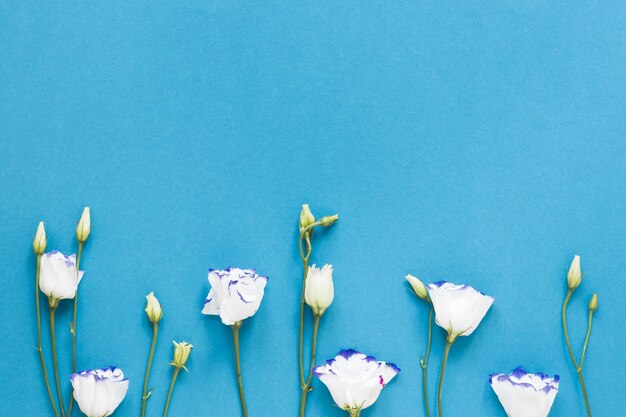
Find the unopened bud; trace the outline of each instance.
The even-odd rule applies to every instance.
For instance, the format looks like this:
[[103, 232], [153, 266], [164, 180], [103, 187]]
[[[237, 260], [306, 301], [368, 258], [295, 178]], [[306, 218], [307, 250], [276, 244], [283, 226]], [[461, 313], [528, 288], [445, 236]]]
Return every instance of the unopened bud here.
[[42, 255], [45, 251], [47, 243], [47, 238], [43, 221], [38, 224], [37, 231], [33, 240], [33, 250], [36, 255]]
[[329, 216], [325, 216], [323, 217], [319, 220], [321, 225], [325, 227], [331, 226], [333, 224], [339, 219], [338, 214], [334, 214], [336, 215]]
[[569, 290], [574, 290], [580, 285], [582, 277], [581, 272], [580, 262], [580, 258], [577, 254], [573, 260], [567, 275], [567, 282]]
[[405, 276], [407, 280], [410, 284], [416, 295], [420, 298], [425, 300], [429, 300], [429, 294], [423, 282], [416, 277], [409, 274]]
[[174, 356], [172, 362], [169, 364], [177, 368], [182, 368], [186, 369], [185, 365], [190, 354], [191, 350], [193, 347], [192, 345], [184, 341], [178, 343], [175, 341], [173, 341], [175, 347], [174, 350]]
[[596, 311], [598, 307], [598, 297], [597, 293], [594, 293], [591, 298], [589, 302], [589, 310], [592, 312]]
[[302, 210], [300, 215], [299, 226], [301, 231], [303, 230], [315, 222], [315, 218], [310, 209], [308, 204], [303, 204], [302, 206]]
[[90, 207], [85, 207], [82, 214], [77, 226], [76, 232], [77, 240], [81, 243], [85, 243], [90, 235], [91, 230]]
[[161, 306], [157, 298], [155, 297], [153, 291], [146, 296], [147, 302], [146, 306], [145, 311], [151, 323], [155, 324], [159, 323], [162, 318], [162, 311]]

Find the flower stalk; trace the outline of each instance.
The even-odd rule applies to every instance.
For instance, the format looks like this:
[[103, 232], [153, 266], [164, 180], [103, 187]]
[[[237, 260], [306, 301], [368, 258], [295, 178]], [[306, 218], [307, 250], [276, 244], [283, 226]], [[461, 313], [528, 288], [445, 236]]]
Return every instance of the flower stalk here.
[[[90, 207], [85, 207], [76, 228], [76, 235], [78, 243], [76, 262], [76, 274], [78, 279], [80, 272], [79, 268], [84, 244], [87, 240], [91, 231]], [[78, 295], [78, 288], [77, 288], [73, 304], [73, 319], [70, 325], [70, 330], [72, 337], [72, 373], [75, 373], [77, 369], [77, 343], [76, 339], [77, 335], [77, 317]], [[71, 417], [74, 401], [73, 391], [69, 402], [67, 415]]]
[[[298, 354], [299, 373], [301, 393], [300, 408], [299, 417], [305, 417], [306, 405], [308, 393], [313, 390], [312, 385], [313, 370], [315, 359], [317, 340], [317, 336], [320, 320], [327, 305], [320, 310], [320, 306], [310, 305], [314, 315], [314, 323], [312, 339], [311, 362], [306, 377], [303, 354], [304, 336], [304, 326], [305, 304], [307, 304], [306, 288], [308, 275], [310, 271], [309, 261], [313, 249], [311, 239], [315, 226], [329, 227], [338, 220], [338, 215], [325, 216], [317, 220], [311, 212], [308, 205], [304, 204], [300, 215], [299, 228], [300, 231], [298, 245], [303, 267], [299, 319]], [[332, 277], [330, 284], [332, 292]], [[332, 302], [332, 294], [329, 301]]]
[[592, 413], [582, 370], [582, 367], [587, 349], [591, 332], [593, 320], [593, 314], [596, 309], [589, 308], [587, 331], [580, 360], [580, 362], [577, 360], [573, 351], [569, 337], [566, 314], [568, 305], [575, 288], [569, 288], [562, 306], [562, 322], [565, 340], [569, 355], [577, 373], [583, 396], [588, 417], [592, 417]]
[[145, 417], [147, 402], [148, 398], [151, 396], [153, 389], [148, 392], [148, 387], [149, 377], [154, 356], [155, 349], [158, 336], [158, 322], [153, 323], [153, 335], [151, 344], [150, 351], [145, 373], [143, 388], [141, 417]]
[[61, 416], [65, 417], [65, 412], [63, 404], [64, 404], [60, 382], [58, 366], [56, 346], [55, 323], [55, 312], [58, 305], [58, 301], [51, 298], [49, 300], [49, 311], [50, 329], [51, 345], [54, 371], [57, 391], [61, 414]]
[[243, 384], [242, 371], [241, 373], [240, 350], [240, 345], [239, 330], [241, 326], [242, 322], [237, 322], [232, 326], [234, 346], [234, 350], [236, 370], [237, 380], [240, 400], [242, 412], [242, 417], [247, 417], [248, 415]]
[[41, 364], [44, 382], [53, 411], [56, 417], [60, 416], [59, 412], [55, 404], [48, 376], [43, 353], [42, 344], [41, 319], [40, 294], [39, 284], [40, 270], [41, 254], [37, 252], [36, 261], [36, 280], [35, 284], [36, 302], [37, 329], [38, 337], [38, 342], [37, 351], [38, 351]]
[[180, 368], [175, 368], [172, 377], [167, 396], [166, 402], [164, 408], [163, 417], [166, 417], [168, 412], [171, 399], [175, 383], [177, 379], [178, 375], [180, 371]]
[[[70, 332], [72, 336], [72, 373], [75, 373], [77, 369], [77, 362], [76, 358], [77, 354], [77, 346], [76, 341], [77, 325], [76, 327], [77, 320], [78, 290], [77, 288], [73, 303], [73, 320], [70, 326]], [[83, 246], [83, 242], [79, 241], [78, 245], [76, 261], [76, 274], [78, 275], [80, 272], [79, 268], [82, 254]], [[69, 403], [67, 415], [70, 416], [72, 412], [74, 401], [73, 391]]]
[[454, 338], [453, 340], [447, 339], [446, 344], [443, 355], [442, 363], [439, 380], [438, 389], [438, 416], [443, 417], [442, 404], [442, 393], [443, 383], [445, 372], [448, 357], [449, 353], [451, 347], [454, 342]]
[[[174, 370], [168, 392], [166, 402], [164, 408], [163, 417], [166, 417], [168, 412], [174, 387], [181, 369], [189, 370], [186, 367], [186, 363], [193, 347], [192, 345], [184, 341], [180, 342], [173, 341], [174, 347], [174, 351], [173, 360], [169, 363], [175, 368]], [[150, 304], [150, 296], [153, 296], [152, 293], [147, 297]], [[147, 307], [146, 311], [148, 311]]]
[[315, 315], [314, 320], [312, 341], [311, 352], [311, 358], [309, 371], [307, 380], [303, 387], [301, 391], [300, 412], [301, 417], [305, 415], [307, 396], [308, 392], [312, 390], [313, 369], [315, 365], [317, 344], [317, 338], [319, 326], [321, 315]]
[[426, 352], [424, 357], [420, 360], [420, 364], [422, 368], [423, 390], [424, 403], [426, 415], [428, 417], [430, 417], [430, 410], [428, 394], [427, 375], [427, 370], [429, 357], [431, 348], [432, 334], [433, 317], [434, 313], [434, 309], [431, 307], [429, 315], [428, 338]]

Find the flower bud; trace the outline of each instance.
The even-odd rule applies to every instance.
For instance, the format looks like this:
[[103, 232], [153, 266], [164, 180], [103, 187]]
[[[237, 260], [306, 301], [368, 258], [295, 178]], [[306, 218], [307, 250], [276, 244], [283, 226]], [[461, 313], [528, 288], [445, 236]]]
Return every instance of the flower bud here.
[[598, 307], [598, 297], [597, 293], [594, 293], [591, 298], [589, 302], [589, 310], [592, 312], [596, 311]]
[[334, 289], [332, 277], [332, 265], [327, 264], [320, 269], [313, 264], [308, 270], [305, 282], [305, 300], [315, 316], [321, 316], [332, 303], [334, 296]]
[[162, 311], [161, 306], [157, 298], [155, 297], [153, 291], [146, 296], [147, 302], [146, 306], [145, 311], [151, 323], [155, 324], [159, 323], [162, 318]]
[[44, 222], [39, 222], [36, 234], [33, 240], [33, 250], [36, 255], [42, 255], [45, 251], [47, 243], [47, 238], [44, 225]]
[[299, 226], [301, 231], [315, 222], [315, 218], [310, 210], [309, 205], [307, 204], [303, 204], [302, 206], [302, 210], [300, 215]]
[[185, 366], [190, 353], [193, 346], [185, 341], [178, 343], [175, 341], [173, 341], [175, 347], [174, 350], [174, 357], [170, 365], [180, 369], [181, 368], [187, 369]]
[[338, 214], [334, 214], [336, 215], [329, 216], [325, 216], [323, 217], [319, 220], [322, 226], [326, 227], [330, 226], [335, 223], [338, 219]]
[[569, 290], [574, 290], [580, 285], [582, 277], [581, 275], [580, 258], [577, 254], [573, 260], [570, 267], [569, 271], [567, 275], [567, 282]]
[[85, 207], [82, 214], [77, 226], [76, 232], [77, 240], [81, 243], [85, 243], [90, 235], [91, 227], [90, 211], [89, 207]]
[[416, 277], [411, 274], [406, 275], [406, 279], [409, 283], [417, 296], [422, 299], [429, 300], [429, 295], [427, 290], [423, 282]]

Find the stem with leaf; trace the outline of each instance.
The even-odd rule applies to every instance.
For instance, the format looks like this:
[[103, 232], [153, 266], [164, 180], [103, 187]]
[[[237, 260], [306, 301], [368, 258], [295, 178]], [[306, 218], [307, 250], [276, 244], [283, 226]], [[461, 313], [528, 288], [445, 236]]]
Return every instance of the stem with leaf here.
[[314, 321], [312, 342], [311, 353], [311, 359], [309, 372], [308, 377], [305, 384], [302, 388], [301, 396], [300, 413], [300, 417], [304, 417], [305, 413], [307, 397], [308, 392], [312, 391], [311, 383], [312, 385], [313, 370], [315, 362], [316, 354], [317, 342], [317, 338], [319, 326], [321, 315], [315, 315]]
[[[306, 383], [304, 372], [303, 351], [304, 316], [305, 310], [305, 285], [309, 267], [308, 262], [312, 251], [312, 247], [310, 237], [310, 230], [312, 229], [312, 225], [300, 232], [299, 243], [299, 247], [303, 268], [303, 272], [299, 319], [299, 369], [301, 388], [303, 390]], [[306, 249], [304, 249], [302, 244], [304, 238], [306, 245]]]
[[429, 315], [428, 338], [426, 353], [424, 358], [420, 360], [420, 364], [422, 368], [423, 388], [424, 404], [427, 417], [430, 417], [430, 412], [428, 395], [427, 376], [427, 371], [428, 363], [431, 347], [432, 334], [433, 314], [433, 308], [431, 307]]
[[148, 393], [148, 385], [149, 377], [153, 360], [155, 349], [158, 336], [158, 322], [153, 324], [153, 335], [150, 350], [149, 356], [147, 364], [146, 369], [144, 380], [142, 400], [142, 406], [141, 417], [145, 416], [146, 407], [147, 399], [152, 395], [152, 388]]

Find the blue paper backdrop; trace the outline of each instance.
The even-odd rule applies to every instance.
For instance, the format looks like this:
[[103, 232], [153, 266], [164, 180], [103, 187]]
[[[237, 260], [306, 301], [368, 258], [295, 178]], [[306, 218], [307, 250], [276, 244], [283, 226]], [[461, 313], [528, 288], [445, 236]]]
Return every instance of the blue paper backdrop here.
[[[50, 415], [35, 349], [34, 260], [30, 245], [38, 221], [46, 220], [50, 250], [75, 251], [74, 227], [84, 205], [92, 206], [94, 229], [84, 254], [79, 320], [80, 368], [119, 364], [131, 379], [129, 395], [115, 415], [139, 415], [142, 379], [151, 332], [143, 311], [146, 293], [154, 290], [164, 306], [164, 320], [151, 382], [155, 389], [147, 415], [160, 417], [171, 372], [172, 338], [194, 343], [189, 372], [179, 379], [169, 416], [239, 416], [230, 329], [199, 313], [208, 289], [208, 267], [252, 266], [271, 278], [260, 312], [242, 327], [244, 374], [251, 416], [296, 416], [299, 392], [296, 365], [297, 317], [301, 267], [296, 246], [299, 205], [308, 201], [316, 215], [340, 213], [340, 223], [315, 237], [314, 262], [335, 265], [336, 298], [320, 328], [319, 361], [348, 346], [396, 363], [404, 370], [385, 390], [366, 416], [422, 416], [419, 357], [424, 351], [427, 308], [408, 291], [403, 275], [413, 272], [428, 282], [444, 279], [473, 285], [497, 300], [475, 335], [458, 341], [451, 352], [444, 396], [448, 416], [505, 416], [487, 382], [487, 374], [520, 366], [562, 375], [562, 385], [551, 416], [584, 416], [576, 375], [566, 357], [559, 316], [569, 261], [580, 253], [585, 277], [570, 306], [571, 332], [576, 351], [580, 353], [589, 296], [598, 290], [600, 303], [586, 363], [589, 394], [597, 416], [616, 415], [622, 407], [626, 372], [623, 344], [626, 207], [625, 15], [622, 2], [527, 2], [380, 2], [250, 3], [234, 1], [142, 2], [52, 2], [4, 1], [0, 6], [0, 253], [2, 319], [0, 338], [2, 415]], [[307, 416], [342, 416], [325, 388], [316, 380]], [[62, 304], [58, 319], [60, 356], [64, 378], [69, 374], [69, 302]], [[430, 376], [433, 387], [440, 364], [443, 334], [436, 329]]]

